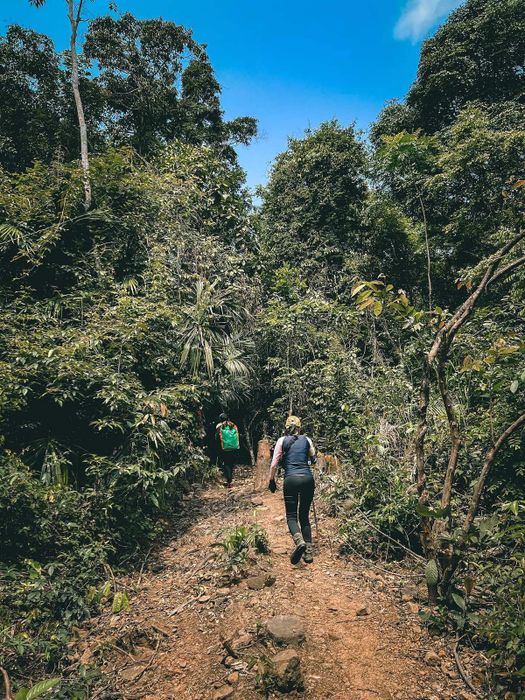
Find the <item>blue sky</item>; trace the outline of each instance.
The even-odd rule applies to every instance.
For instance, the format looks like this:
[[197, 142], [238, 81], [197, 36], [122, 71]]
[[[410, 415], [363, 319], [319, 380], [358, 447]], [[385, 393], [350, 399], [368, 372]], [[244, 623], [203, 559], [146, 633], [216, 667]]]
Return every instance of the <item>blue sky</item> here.
[[[118, 12], [130, 11], [139, 18], [160, 17], [192, 28], [196, 39], [207, 44], [211, 60], [223, 89], [222, 103], [228, 118], [245, 115], [255, 116], [259, 121], [260, 135], [255, 143], [239, 152], [241, 164], [247, 170], [249, 186], [265, 182], [271, 160], [286, 147], [288, 136], [300, 136], [307, 127], [314, 128], [324, 120], [336, 118], [343, 124], [354, 122], [365, 131], [387, 99], [403, 97], [415, 77], [421, 40], [435, 29], [462, 0], [326, 0], [322, 3], [305, 0], [256, 0], [203, 0], [188, 2], [173, 0], [118, 0]], [[0, 0], [0, 20], [2, 32], [9, 23], [17, 23], [50, 35], [59, 50], [66, 48], [68, 41], [68, 28], [64, 0], [47, 0], [45, 7], [38, 9], [29, 7], [27, 0]], [[85, 15], [88, 19], [108, 12], [108, 0], [87, 0]]]

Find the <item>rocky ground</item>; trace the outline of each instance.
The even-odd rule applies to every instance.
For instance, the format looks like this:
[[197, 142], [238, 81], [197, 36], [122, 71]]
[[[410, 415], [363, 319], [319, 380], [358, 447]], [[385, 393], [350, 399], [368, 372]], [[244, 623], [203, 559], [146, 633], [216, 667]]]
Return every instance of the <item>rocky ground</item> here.
[[[289, 695], [314, 700], [474, 700], [475, 696], [466, 687], [459, 674], [450, 643], [440, 636], [432, 637], [420, 623], [418, 613], [423, 591], [409, 574], [380, 570], [367, 563], [338, 558], [334, 531], [337, 522], [322, 515], [314, 565], [291, 566], [288, 556], [291, 542], [286, 530], [281, 493], [256, 495], [251, 492], [251, 479], [239, 480], [232, 492], [216, 486], [203, 490], [198, 488], [186, 498], [186, 507], [165, 538], [165, 543], [152, 551], [142, 571], [131, 578], [115, 581], [117, 587], [130, 590], [130, 608], [117, 614], [106, 612], [80, 631], [72, 657], [77, 663], [98, 665], [104, 677], [90, 697], [154, 700], [258, 700]], [[227, 566], [220, 543], [229, 527], [257, 523], [268, 532], [270, 551], [267, 555], [251, 553], [245, 566], [247, 575], [235, 582], [237, 570]]]

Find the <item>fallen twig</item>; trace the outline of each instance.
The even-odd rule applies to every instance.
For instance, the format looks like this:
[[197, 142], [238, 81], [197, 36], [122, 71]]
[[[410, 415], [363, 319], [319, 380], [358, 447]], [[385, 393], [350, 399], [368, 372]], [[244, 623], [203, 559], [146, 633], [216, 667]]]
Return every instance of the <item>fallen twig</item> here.
[[194, 596], [173, 610], [166, 614], [169, 618], [181, 612], [192, 603], [196, 600], [198, 596]]
[[160, 647], [160, 639], [158, 639], [157, 642], [155, 650], [147, 664], [144, 668], [134, 680], [134, 682], [137, 682], [146, 672], [152, 665], [157, 655], [158, 651]]
[[136, 659], [130, 653], [114, 644], [110, 643], [106, 643], [105, 646], [106, 646], [113, 649], [122, 654], [127, 656], [131, 659], [133, 663], [138, 663]]
[[358, 617], [347, 618], [340, 620], [336, 620], [335, 619], [334, 624], [341, 624], [351, 622], [356, 622], [363, 621], [368, 618], [365, 617], [365, 616], [362, 616]]
[[394, 543], [394, 544], [402, 549], [414, 558], [419, 561], [425, 561], [425, 558], [423, 556], [419, 555], [409, 548], [405, 546], [384, 532], [373, 523], [361, 509], [357, 508], [356, 509], [362, 516], [370, 527], [376, 531], [388, 540]]
[[216, 556], [215, 551], [207, 556], [204, 560], [196, 565], [189, 573], [186, 577], [184, 583], [186, 588], [189, 582], [193, 576], [207, 564], [210, 560]]
[[139, 575], [137, 580], [136, 587], [138, 588], [141, 582], [142, 577], [144, 569], [149, 557], [152, 550], [152, 547], [150, 547], [145, 557], [140, 569]]
[[357, 556], [369, 566], [376, 569], [386, 575], [390, 576], [394, 576], [402, 579], [407, 578], [421, 579], [421, 574], [411, 574], [404, 572], [402, 574], [395, 571], [386, 570], [373, 562], [372, 560], [368, 559], [362, 555], [356, 550], [348, 544], [347, 545], [351, 550], [353, 554]]
[[230, 641], [222, 637], [221, 638], [221, 642], [224, 648], [230, 656], [236, 659], [240, 658], [239, 657], [239, 656], [236, 652], [232, 647]]
[[470, 690], [474, 693], [476, 697], [480, 697], [478, 690], [474, 687], [467, 675], [460, 658], [458, 648], [460, 642], [462, 638], [457, 638], [453, 650], [454, 656], [457, 667], [461, 677], [464, 682]]

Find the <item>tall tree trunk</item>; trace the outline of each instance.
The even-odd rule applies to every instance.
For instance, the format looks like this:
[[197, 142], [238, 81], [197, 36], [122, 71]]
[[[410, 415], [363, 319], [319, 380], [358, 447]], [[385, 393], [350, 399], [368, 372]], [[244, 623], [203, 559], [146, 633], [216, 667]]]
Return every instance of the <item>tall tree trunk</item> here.
[[[419, 423], [415, 442], [417, 490], [419, 505], [425, 506], [428, 500], [426, 473], [425, 441], [428, 430], [427, 414], [430, 396], [431, 367], [425, 354], [423, 365], [423, 374], [420, 386], [418, 414], [419, 412]], [[421, 543], [424, 551], [427, 557], [430, 553], [431, 537], [431, 529], [429, 517], [421, 516]]]
[[270, 464], [271, 464], [271, 452], [270, 443], [267, 438], [264, 438], [259, 441], [258, 445], [256, 465], [254, 475], [254, 491], [259, 492], [264, 490], [268, 484]]
[[67, 0], [68, 6], [68, 15], [71, 27], [70, 43], [71, 63], [71, 80], [79, 126], [81, 154], [81, 162], [83, 173], [84, 195], [84, 206], [86, 211], [90, 209], [92, 202], [92, 195], [90, 179], [89, 157], [87, 131], [84, 110], [79, 88], [79, 73], [77, 47], [77, 39], [78, 27], [80, 22], [83, 0], [78, 0], [77, 12], [75, 14], [74, 0]]
[[247, 423], [246, 419], [247, 418], [243, 417], [243, 425], [245, 436], [246, 441], [250, 456], [251, 462], [251, 466], [255, 466], [256, 462], [255, 454], [253, 445], [253, 441], [251, 433], [251, 424]]
[[432, 284], [431, 263], [431, 259], [429, 239], [428, 223], [427, 218], [426, 211], [423, 200], [421, 194], [418, 194], [419, 201], [422, 212], [425, 236], [425, 242], [427, 262], [427, 271], [428, 293], [428, 298], [429, 310], [432, 311]]

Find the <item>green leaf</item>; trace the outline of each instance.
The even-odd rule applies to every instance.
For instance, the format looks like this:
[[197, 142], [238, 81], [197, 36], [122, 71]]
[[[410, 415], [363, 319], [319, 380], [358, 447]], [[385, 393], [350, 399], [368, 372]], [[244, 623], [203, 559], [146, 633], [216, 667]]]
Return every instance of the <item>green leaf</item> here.
[[467, 610], [466, 609], [466, 603], [464, 598], [461, 594], [456, 592], [452, 592], [451, 596], [456, 605], [463, 611]]
[[437, 519], [441, 519], [447, 517], [451, 512], [450, 506], [444, 509], [432, 509], [428, 507], [421, 504], [417, 504], [416, 509], [417, 513], [422, 517], [427, 517]]
[[381, 315], [383, 309], [383, 305], [381, 301], [376, 301], [374, 305], [373, 311], [375, 316], [378, 317]]
[[39, 682], [34, 685], [30, 688], [25, 700], [32, 700], [44, 694], [48, 691], [57, 686], [60, 682], [61, 678], [51, 678]]
[[130, 607], [128, 597], [125, 591], [118, 591], [114, 596], [112, 606], [112, 612], [116, 614], [120, 613], [124, 610], [129, 610]]
[[429, 586], [436, 586], [439, 581], [439, 571], [437, 563], [433, 558], [426, 563], [425, 570], [425, 575], [426, 581]]
[[367, 286], [366, 283], [367, 282], [362, 282], [353, 287], [352, 292], [351, 290], [351, 295], [354, 296]]

